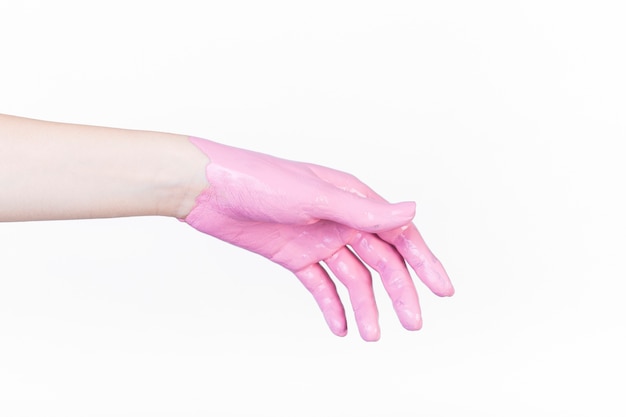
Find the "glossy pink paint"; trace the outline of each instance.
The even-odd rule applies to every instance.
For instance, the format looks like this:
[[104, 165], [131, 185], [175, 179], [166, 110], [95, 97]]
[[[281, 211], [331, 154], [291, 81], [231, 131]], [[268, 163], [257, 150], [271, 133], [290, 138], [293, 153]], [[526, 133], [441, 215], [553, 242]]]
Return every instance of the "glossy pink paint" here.
[[380, 331], [369, 266], [379, 274], [401, 323], [406, 329], [417, 330], [423, 326], [417, 293], [405, 261], [413, 268], [420, 278], [436, 295], [449, 296], [455, 292], [443, 267], [428, 248], [412, 222], [415, 212], [414, 202], [389, 203], [352, 175], [314, 164], [291, 161], [198, 138], [191, 137], [190, 141], [210, 159], [205, 171], [209, 186], [196, 198], [196, 205], [184, 220], [198, 230], [261, 255], [293, 272], [314, 297], [333, 333], [343, 337], [347, 332], [345, 312], [333, 281], [321, 264], [325, 264], [333, 275], [347, 288], [359, 331], [363, 340], [374, 341], [379, 339]]

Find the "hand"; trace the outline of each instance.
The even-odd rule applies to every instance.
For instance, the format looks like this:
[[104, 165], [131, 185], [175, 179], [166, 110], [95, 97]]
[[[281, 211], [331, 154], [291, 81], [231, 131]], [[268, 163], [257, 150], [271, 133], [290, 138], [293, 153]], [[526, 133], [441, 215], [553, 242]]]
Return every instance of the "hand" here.
[[380, 337], [377, 308], [372, 287], [372, 279], [367, 265], [378, 272], [400, 321], [407, 330], [419, 330], [422, 324], [418, 296], [405, 262], [409, 263], [426, 286], [439, 296], [451, 296], [454, 290], [445, 270], [426, 245], [415, 226], [411, 223], [415, 210], [413, 202], [390, 204], [352, 175], [321, 166], [285, 160], [196, 138], [189, 140], [211, 159], [205, 170], [209, 186], [196, 200], [196, 205], [184, 220], [198, 230], [261, 255], [293, 272], [315, 298], [332, 332], [341, 337], [347, 333], [345, 312], [334, 283], [320, 263], [324, 263], [348, 291], [361, 337], [365, 340], [374, 341]]

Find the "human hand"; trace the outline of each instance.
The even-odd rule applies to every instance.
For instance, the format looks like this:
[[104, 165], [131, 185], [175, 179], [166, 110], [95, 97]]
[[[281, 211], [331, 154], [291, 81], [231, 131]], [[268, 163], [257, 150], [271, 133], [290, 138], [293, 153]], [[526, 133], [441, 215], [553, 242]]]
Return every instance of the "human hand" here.
[[196, 198], [196, 205], [184, 220], [197, 230], [261, 255], [293, 272], [315, 298], [332, 332], [341, 337], [347, 333], [345, 311], [333, 281], [320, 263], [325, 265], [347, 289], [361, 337], [368, 341], [379, 340], [378, 312], [372, 286], [372, 278], [366, 264], [379, 273], [401, 324], [408, 330], [419, 330], [422, 325], [418, 296], [405, 261], [411, 266], [425, 285], [438, 296], [452, 296], [454, 289], [443, 267], [428, 248], [417, 229], [411, 222], [416, 206], [411, 202], [390, 204], [352, 175], [321, 166], [286, 160], [197, 138], [190, 138], [191, 142], [210, 158], [205, 174], [210, 185]]

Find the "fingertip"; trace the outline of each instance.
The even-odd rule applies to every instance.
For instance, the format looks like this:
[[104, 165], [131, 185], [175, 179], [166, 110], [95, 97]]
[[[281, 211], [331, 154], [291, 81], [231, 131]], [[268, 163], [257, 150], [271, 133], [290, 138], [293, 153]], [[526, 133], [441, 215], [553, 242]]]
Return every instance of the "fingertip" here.
[[380, 327], [376, 325], [367, 325], [359, 329], [362, 339], [368, 342], [375, 342], [379, 340], [380, 340]]
[[451, 283], [450, 281], [446, 281], [439, 289], [438, 287], [436, 291], [432, 291], [440, 297], [450, 297], [454, 295], [455, 293], [455, 289]]
[[416, 313], [408, 311], [405, 311], [400, 314], [400, 321], [403, 327], [407, 330], [414, 331], [419, 331], [422, 327], [422, 318], [420, 313]]
[[405, 218], [409, 221], [415, 217], [416, 211], [416, 203], [413, 201], [406, 201], [402, 202], [393, 204], [395, 210], [393, 214], [400, 218]]
[[383, 203], [376, 201], [371, 201], [370, 211], [364, 213], [359, 222], [361, 226], [355, 228], [374, 233], [378, 233], [398, 228], [410, 224], [415, 216], [416, 206], [414, 202], [404, 202], [391, 204], [387, 203]]
[[414, 269], [422, 280], [431, 290], [435, 295], [442, 297], [449, 297], [455, 294], [455, 290], [451, 281], [447, 273], [441, 263], [432, 254], [432, 262], [423, 262], [411, 263], [414, 265]]
[[345, 337], [347, 334], [347, 329], [337, 330], [339, 329], [332, 329], [330, 330], [334, 333], [333, 334], [339, 337]]
[[454, 295], [455, 293], [455, 288], [450, 283], [449, 288], [446, 293], [445, 296], [450, 297]]
[[422, 329], [423, 323], [422, 318], [421, 316], [417, 316], [413, 324], [413, 326], [410, 330], [418, 331]]
[[336, 336], [343, 337], [347, 335], [347, 326], [345, 320], [337, 319], [339, 318], [326, 318], [327, 323], [332, 333], [336, 335]]
[[411, 222], [415, 216], [416, 212], [416, 203], [412, 201], [406, 201], [408, 202], [403, 202], [391, 204], [391, 209], [388, 218], [388, 222], [394, 226], [391, 227], [399, 227], [407, 224]]

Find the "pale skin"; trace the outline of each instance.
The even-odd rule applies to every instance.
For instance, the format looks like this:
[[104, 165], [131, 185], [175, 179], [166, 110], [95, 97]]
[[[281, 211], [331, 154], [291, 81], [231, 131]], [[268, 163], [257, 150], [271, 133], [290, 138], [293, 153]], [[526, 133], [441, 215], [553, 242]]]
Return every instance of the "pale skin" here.
[[416, 205], [410, 202], [390, 204], [352, 175], [323, 166], [286, 160], [185, 135], [49, 122], [0, 114], [0, 221], [19, 221], [98, 218], [159, 215], [182, 219], [197, 230], [261, 255], [293, 272], [315, 298], [331, 331], [341, 337], [347, 333], [345, 311], [331, 275], [347, 287], [360, 336], [366, 341], [376, 341], [381, 336], [370, 268], [378, 273], [402, 325], [409, 330], [419, 330], [422, 325], [418, 296], [407, 266], [411, 267], [430, 290], [440, 296], [451, 296], [454, 289], [443, 267], [428, 248], [412, 221]]

